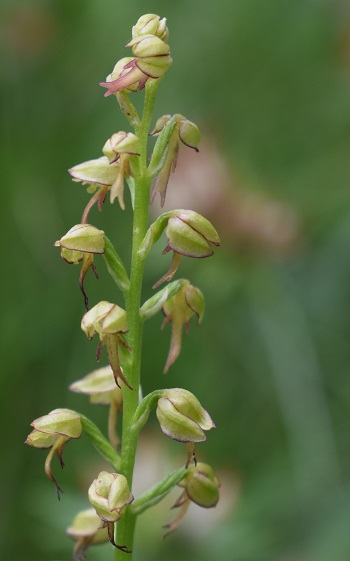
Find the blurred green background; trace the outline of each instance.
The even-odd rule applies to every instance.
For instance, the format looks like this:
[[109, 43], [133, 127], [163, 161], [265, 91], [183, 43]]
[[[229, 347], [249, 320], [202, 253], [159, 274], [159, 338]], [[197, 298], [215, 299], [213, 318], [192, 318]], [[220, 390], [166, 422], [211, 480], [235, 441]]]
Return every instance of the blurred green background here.
[[[223, 239], [222, 247], [211, 260], [183, 260], [180, 272], [203, 290], [207, 303], [207, 315], [200, 329], [193, 325], [184, 340], [181, 356], [165, 378], [162, 372], [168, 349], [170, 328], [160, 331], [161, 316], [147, 322], [144, 345], [144, 393], [161, 386], [183, 386], [194, 392], [212, 415], [218, 428], [197, 451], [199, 459], [213, 464], [222, 481], [222, 500], [215, 512], [192, 508], [178, 533], [162, 541], [162, 525], [174, 517], [169, 508], [178, 493], [139, 521], [135, 560], [144, 561], [212, 561], [348, 561], [350, 557], [350, 456], [349, 452], [350, 350], [350, 10], [345, 0], [220, 0], [134, 1], [106, 0], [5, 0], [0, 5], [1, 83], [2, 261], [1, 348], [1, 490], [0, 557], [5, 561], [65, 561], [71, 559], [72, 544], [63, 532], [78, 509], [87, 507], [86, 488], [101, 466], [85, 438], [66, 447], [64, 472], [54, 463], [54, 470], [65, 493], [60, 503], [43, 473], [44, 453], [23, 445], [31, 421], [57, 407], [69, 407], [94, 416], [102, 429], [106, 424], [106, 410], [90, 406], [82, 396], [67, 393], [67, 385], [95, 368], [95, 343], [88, 343], [79, 326], [84, 304], [77, 286], [78, 268], [66, 266], [52, 246], [79, 218], [88, 198], [84, 188], [70, 181], [66, 168], [97, 156], [109, 135], [128, 126], [112, 98], [105, 99], [98, 82], [105, 79], [118, 59], [129, 54], [122, 47], [131, 37], [131, 27], [142, 13], [154, 12], [167, 17], [174, 63], [160, 87], [155, 116], [178, 111], [200, 125], [204, 135], [200, 154], [181, 148], [178, 174], [169, 190], [169, 204], [190, 205], [213, 220]], [[137, 472], [139, 489], [185, 460], [182, 446], [163, 437], [154, 419], [142, 436]], [[102, 217], [93, 210], [94, 225], [103, 228], [127, 260], [131, 215], [128, 197], [126, 212], [107, 204]], [[92, 302], [106, 298], [122, 303], [100, 260], [97, 264], [100, 281], [89, 275], [86, 284]], [[151, 294], [151, 284], [165, 272], [169, 258], [160, 256], [162, 245], [156, 245], [146, 269], [145, 298]], [[88, 561], [112, 559], [109, 545], [89, 550]]]

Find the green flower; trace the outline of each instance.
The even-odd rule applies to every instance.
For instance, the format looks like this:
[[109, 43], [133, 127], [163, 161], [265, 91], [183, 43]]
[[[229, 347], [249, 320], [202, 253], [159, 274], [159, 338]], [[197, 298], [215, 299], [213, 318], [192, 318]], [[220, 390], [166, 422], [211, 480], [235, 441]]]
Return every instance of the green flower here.
[[28, 436], [25, 443], [36, 448], [51, 449], [45, 461], [45, 472], [48, 478], [55, 484], [58, 497], [59, 500], [61, 491], [51, 471], [51, 462], [54, 454], [56, 454], [63, 469], [64, 465], [62, 457], [64, 445], [71, 439], [76, 439], [80, 438], [82, 430], [80, 415], [75, 412], [68, 409], [55, 409], [48, 414], [33, 421], [31, 425], [34, 429]]

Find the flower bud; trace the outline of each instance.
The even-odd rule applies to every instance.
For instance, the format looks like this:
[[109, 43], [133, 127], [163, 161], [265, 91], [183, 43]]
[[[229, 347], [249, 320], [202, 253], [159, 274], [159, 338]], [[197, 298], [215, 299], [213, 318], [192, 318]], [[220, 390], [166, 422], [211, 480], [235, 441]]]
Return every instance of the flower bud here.
[[150, 134], [150, 136], [155, 136], [159, 134], [172, 117], [170, 114], [168, 114], [161, 116], [156, 122], [156, 124], [153, 130]]
[[126, 311], [115, 304], [106, 301], [102, 301], [97, 304], [88, 312], [84, 315], [80, 326], [90, 340], [97, 333], [99, 334], [101, 341], [104, 335], [120, 333], [125, 333], [128, 331]]
[[45, 472], [48, 478], [55, 484], [58, 497], [60, 500], [60, 489], [51, 471], [51, 461], [56, 452], [62, 468], [64, 466], [62, 458], [64, 444], [71, 439], [76, 439], [80, 438], [82, 430], [80, 415], [75, 412], [68, 409], [55, 409], [48, 414], [33, 421], [31, 425], [34, 429], [28, 436], [25, 443], [33, 447], [46, 449], [51, 448], [45, 462]]
[[106, 522], [115, 522], [120, 519], [124, 507], [131, 503], [134, 499], [130, 492], [126, 478], [122, 475], [114, 473], [109, 473], [105, 471], [102, 471], [96, 480], [94, 480], [89, 489], [88, 494], [89, 500], [99, 517]]
[[216, 231], [209, 221], [199, 214], [193, 211], [186, 210], [176, 212], [169, 220], [166, 229], [166, 233], [168, 240], [168, 247], [179, 254], [197, 258], [204, 258], [212, 255], [213, 251], [210, 245], [219, 246], [221, 242]]
[[198, 127], [192, 122], [185, 118], [182, 118], [179, 123], [178, 133], [179, 137], [182, 143], [198, 152], [198, 146], [200, 141], [201, 135]]
[[173, 260], [168, 272], [152, 286], [155, 288], [165, 281], [171, 281], [178, 268], [181, 255], [197, 258], [203, 258], [213, 255], [213, 251], [210, 244], [216, 246], [220, 246], [220, 240], [218, 234], [209, 221], [199, 214], [193, 211], [187, 210], [174, 210], [160, 216], [150, 228], [144, 239], [145, 251], [149, 251], [149, 247], [158, 239], [165, 228], [168, 243], [162, 254], [165, 254], [173, 249]]
[[173, 296], [168, 299], [162, 307], [165, 318], [162, 328], [170, 321], [172, 324], [172, 332], [170, 348], [164, 371], [166, 373], [171, 365], [174, 363], [180, 352], [182, 339], [182, 329], [184, 324], [188, 330], [190, 319], [196, 314], [198, 319], [198, 323], [201, 323], [204, 313], [205, 304], [202, 292], [197, 288], [191, 285], [188, 280], [183, 280], [181, 289]]
[[101, 526], [101, 520], [93, 508], [91, 508], [79, 512], [75, 517], [71, 525], [66, 530], [66, 532], [71, 538], [77, 542], [74, 548], [73, 557], [75, 561], [80, 561], [85, 559], [86, 551], [90, 545], [95, 545], [104, 543], [108, 541], [108, 531], [106, 527]]
[[154, 35], [158, 37], [163, 41], [167, 41], [168, 37], [168, 29], [166, 25], [166, 18], [159, 19], [161, 18], [158, 15], [154, 14], [145, 14], [139, 18], [136, 24], [132, 29], [132, 35], [133, 39], [141, 35], [145, 35], [149, 34]]
[[151, 136], [155, 136], [159, 134], [163, 129], [167, 122], [172, 118], [175, 120], [176, 124], [173, 133], [182, 143], [189, 147], [195, 149], [198, 153], [198, 146], [201, 138], [201, 134], [197, 125], [189, 120], [181, 114], [176, 114], [172, 117], [171, 115], [165, 115], [159, 118], [156, 123], [155, 127], [150, 134]]
[[109, 362], [113, 372], [116, 384], [119, 386], [118, 377], [132, 390], [121, 369], [119, 360], [118, 349], [119, 344], [123, 345], [129, 350], [131, 350], [123, 339], [122, 335], [128, 331], [127, 318], [126, 311], [114, 304], [102, 300], [83, 316], [81, 324], [82, 329], [90, 341], [97, 332], [99, 334], [100, 344], [97, 350], [97, 359], [99, 360], [100, 353], [102, 345], [106, 345]]
[[151, 78], [156, 79], [161, 78], [167, 71], [172, 64], [172, 60], [170, 53], [166, 55], [158, 55], [147, 57], [140, 57], [136, 60], [136, 64], [137, 68], [143, 72], [147, 76]]
[[192, 393], [183, 389], [176, 388], [172, 389], [164, 390], [163, 395], [158, 401], [156, 413], [158, 420], [160, 423], [162, 432], [172, 439], [182, 442], [199, 442], [207, 440], [204, 432], [216, 427], [215, 425], [207, 412]]
[[106, 82], [101, 82], [100, 85], [107, 88], [106, 96], [111, 95], [123, 90], [135, 91], [139, 91], [144, 88], [146, 83], [149, 78], [157, 79], [164, 75], [172, 63], [169, 46], [158, 37], [150, 34], [135, 37], [128, 45], [132, 47], [135, 58], [127, 59], [122, 59], [115, 67], [111, 75], [108, 76]]
[[202, 507], [207, 508], [215, 507], [219, 499], [219, 483], [212, 468], [207, 464], [200, 463], [189, 468], [183, 480], [178, 485], [184, 488], [184, 492], [180, 496], [175, 503], [172, 508], [181, 508], [178, 516], [169, 524], [165, 526], [168, 530], [167, 535], [175, 531], [183, 520], [191, 501]]
[[102, 150], [104, 154], [108, 159], [110, 163], [114, 162], [119, 158], [120, 154], [136, 155], [140, 155], [138, 146], [139, 140], [137, 136], [132, 133], [128, 133], [122, 131], [113, 134], [110, 139], [108, 139], [104, 146]]
[[134, 56], [140, 58], [144, 58], [168, 56], [170, 51], [169, 45], [159, 38], [150, 34], [138, 36], [131, 40], [126, 46], [128, 47], [132, 47], [132, 52]]
[[192, 466], [189, 468], [185, 477], [179, 484], [179, 486], [184, 487], [186, 493], [189, 499], [196, 504], [205, 508], [210, 508], [215, 507], [219, 499], [219, 489], [220, 485], [214, 471], [209, 464], [202, 463], [198, 463], [197, 466]]

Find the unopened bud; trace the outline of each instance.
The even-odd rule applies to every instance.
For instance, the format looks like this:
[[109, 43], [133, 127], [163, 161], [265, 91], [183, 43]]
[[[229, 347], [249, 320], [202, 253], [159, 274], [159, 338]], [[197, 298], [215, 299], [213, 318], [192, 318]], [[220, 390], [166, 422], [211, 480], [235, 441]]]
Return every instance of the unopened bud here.
[[94, 480], [90, 487], [88, 492], [89, 500], [99, 517], [106, 522], [115, 522], [120, 519], [123, 508], [132, 502], [134, 498], [130, 492], [126, 478], [122, 475], [114, 473], [109, 473], [105, 471], [102, 471], [96, 480]]
[[168, 241], [168, 247], [177, 253], [191, 257], [200, 258], [211, 256], [213, 252], [211, 245], [220, 246], [220, 240], [216, 231], [210, 222], [205, 218], [196, 212], [188, 210], [173, 211], [173, 215], [169, 220], [166, 229], [166, 233]]
[[172, 118], [176, 123], [173, 132], [173, 136], [179, 140], [185, 145], [198, 151], [198, 146], [201, 138], [201, 134], [199, 129], [197, 125], [180, 114], [176, 114], [172, 116], [170, 115], [164, 115], [158, 119], [154, 128], [150, 135], [155, 136], [159, 134], [170, 119]]
[[132, 35], [133, 39], [138, 36], [150, 34], [159, 37], [162, 41], [167, 41], [168, 37], [168, 29], [166, 25], [166, 18], [160, 19], [159, 15], [153, 14], [145, 14], [138, 19], [137, 23], [133, 26], [132, 31]]
[[198, 146], [200, 141], [201, 135], [199, 128], [192, 122], [185, 118], [182, 118], [179, 122], [178, 132], [179, 138], [185, 145], [196, 150], [198, 153]]
[[159, 38], [150, 34], [138, 36], [131, 40], [126, 46], [128, 47], [132, 47], [132, 52], [135, 57], [140, 58], [158, 57], [165, 56], [169, 55], [170, 51], [169, 45]]
[[164, 390], [163, 395], [158, 401], [156, 414], [161, 426], [163, 433], [174, 440], [182, 442], [200, 442], [206, 440], [205, 431], [209, 430], [215, 427], [215, 426], [207, 411], [203, 408], [197, 398], [190, 392], [183, 389], [176, 388], [172, 389]]
[[178, 485], [184, 488], [183, 492], [174, 504], [172, 508], [180, 508], [179, 514], [170, 524], [164, 525], [168, 530], [167, 535], [175, 531], [179, 526], [183, 520], [190, 505], [191, 501], [202, 507], [207, 508], [215, 507], [219, 499], [219, 489], [220, 485], [213, 470], [208, 464], [200, 463], [189, 468], [184, 478]]
[[184, 487], [187, 495], [190, 500], [202, 507], [207, 508], [215, 507], [219, 499], [219, 489], [220, 485], [214, 471], [209, 464], [199, 463], [195, 466], [191, 466], [188, 470], [184, 479], [180, 482], [179, 486]]
[[84, 315], [80, 326], [90, 340], [97, 333], [99, 334], [101, 341], [104, 335], [120, 333], [125, 333], [128, 331], [126, 311], [115, 304], [105, 301], [101, 301], [92, 308]]
[[119, 158], [120, 154], [139, 155], [139, 140], [137, 136], [132, 133], [128, 133], [122, 131], [113, 134], [110, 139], [108, 139], [104, 146], [102, 150], [104, 154], [108, 159], [110, 163], [114, 162]]
[[167, 273], [152, 286], [155, 288], [165, 281], [170, 281], [176, 272], [182, 255], [197, 258], [203, 258], [213, 255], [213, 251], [210, 245], [220, 246], [220, 240], [218, 234], [210, 222], [205, 218], [196, 212], [188, 210], [174, 210], [159, 216], [155, 223], [151, 225], [144, 239], [141, 250], [147, 254], [152, 244], [158, 240], [165, 228], [168, 243], [162, 254], [165, 254], [172, 250], [173, 252], [173, 261]]

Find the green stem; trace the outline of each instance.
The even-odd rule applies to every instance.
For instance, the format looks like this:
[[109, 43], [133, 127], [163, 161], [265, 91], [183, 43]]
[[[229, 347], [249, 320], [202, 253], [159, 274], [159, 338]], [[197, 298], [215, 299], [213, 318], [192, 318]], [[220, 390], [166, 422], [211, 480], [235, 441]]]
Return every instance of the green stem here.
[[168, 475], [163, 480], [159, 482], [140, 496], [131, 506], [130, 508], [134, 513], [138, 515], [155, 505], [159, 503], [186, 475], [187, 469], [182, 467]]
[[[132, 252], [131, 262], [130, 287], [126, 299], [126, 308], [129, 328], [128, 343], [132, 349], [131, 356], [131, 364], [128, 368], [127, 378], [133, 390], [123, 387], [123, 423], [121, 456], [122, 460], [122, 473], [127, 478], [130, 488], [132, 487], [133, 472], [137, 445], [138, 433], [130, 430], [139, 401], [141, 355], [143, 324], [143, 319], [140, 313], [141, 296], [144, 267], [144, 257], [139, 254], [139, 248], [147, 230], [149, 201], [151, 178], [147, 171], [147, 144], [158, 81], [150, 79], [146, 84], [145, 93], [144, 109], [141, 123], [135, 132], [139, 138], [140, 150], [140, 175], [135, 178], [135, 191]], [[128, 507], [117, 525], [116, 544], [125, 545], [132, 551], [136, 516]], [[132, 554], [127, 555], [116, 548], [115, 553], [115, 561], [132, 561]]]

